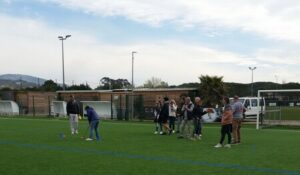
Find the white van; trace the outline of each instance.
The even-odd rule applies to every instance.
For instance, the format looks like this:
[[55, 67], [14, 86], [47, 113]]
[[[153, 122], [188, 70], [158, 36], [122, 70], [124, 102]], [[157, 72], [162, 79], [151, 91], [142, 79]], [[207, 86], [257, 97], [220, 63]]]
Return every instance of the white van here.
[[[239, 97], [239, 101], [242, 103], [246, 110], [244, 117], [245, 118], [255, 118], [257, 117], [257, 113], [261, 114], [265, 114], [265, 108], [266, 110], [265, 104], [265, 100], [264, 98], [252, 97]], [[230, 98], [231, 105], [233, 102], [233, 98]]]

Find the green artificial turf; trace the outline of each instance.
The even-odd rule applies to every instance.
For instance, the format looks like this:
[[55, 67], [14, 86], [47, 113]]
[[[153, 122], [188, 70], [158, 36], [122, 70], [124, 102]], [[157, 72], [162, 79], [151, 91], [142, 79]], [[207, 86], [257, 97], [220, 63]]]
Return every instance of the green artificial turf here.
[[[230, 149], [223, 148], [217, 149], [213, 147], [219, 140], [220, 134], [220, 129], [218, 125], [204, 125], [203, 132], [203, 137], [201, 141], [193, 141], [182, 139], [177, 139], [175, 135], [167, 136], [153, 135], [154, 123], [102, 121], [100, 125], [100, 132], [103, 139], [101, 142], [88, 142], [81, 138], [87, 126], [86, 121], [80, 121], [80, 134], [75, 136], [70, 135], [69, 123], [65, 120], [45, 119], [0, 118], [0, 175], [36, 174], [51, 175], [67, 174], [74, 175], [100, 174], [104, 175], [117, 174], [123, 175], [127, 174], [148, 175], [203, 174], [212, 175], [216, 174], [229, 175], [249, 174], [258, 175], [272, 175], [276, 174], [289, 175], [300, 175], [300, 130], [269, 129], [256, 131], [253, 126], [247, 126], [242, 129], [242, 144], [234, 146]], [[63, 140], [58, 136], [63, 132], [66, 136]]]

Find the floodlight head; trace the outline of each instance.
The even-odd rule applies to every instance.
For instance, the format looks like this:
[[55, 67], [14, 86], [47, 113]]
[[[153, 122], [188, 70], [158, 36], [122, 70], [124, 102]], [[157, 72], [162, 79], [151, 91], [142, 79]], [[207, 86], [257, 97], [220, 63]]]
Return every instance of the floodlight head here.
[[63, 37], [62, 36], [58, 36], [59, 39], [63, 39]]
[[132, 51], [132, 54], [138, 53], [136, 51]]
[[249, 70], [254, 70], [258, 67], [252, 67], [254, 68], [250, 67], [249, 66]]
[[71, 35], [66, 35], [66, 38], [71, 37]]

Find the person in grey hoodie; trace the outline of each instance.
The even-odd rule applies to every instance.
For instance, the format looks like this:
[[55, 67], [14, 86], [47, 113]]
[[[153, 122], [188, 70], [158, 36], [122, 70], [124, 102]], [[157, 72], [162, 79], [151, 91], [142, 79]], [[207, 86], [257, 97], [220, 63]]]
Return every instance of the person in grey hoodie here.
[[234, 102], [232, 106], [233, 117], [232, 126], [233, 140], [232, 144], [239, 144], [241, 141], [241, 128], [243, 117], [244, 108], [243, 104], [239, 101], [239, 97], [236, 95], [235, 95], [233, 100]]

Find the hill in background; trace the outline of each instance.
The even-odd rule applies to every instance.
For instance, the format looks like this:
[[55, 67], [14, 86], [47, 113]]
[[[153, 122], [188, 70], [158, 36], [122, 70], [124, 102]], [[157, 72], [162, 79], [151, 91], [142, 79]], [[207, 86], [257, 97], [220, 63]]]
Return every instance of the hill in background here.
[[0, 75], [0, 88], [9, 88], [13, 89], [28, 88], [38, 87], [42, 85], [43, 85], [46, 80], [46, 79], [41, 78], [27, 75], [19, 74], [2, 74], [4, 75]]

